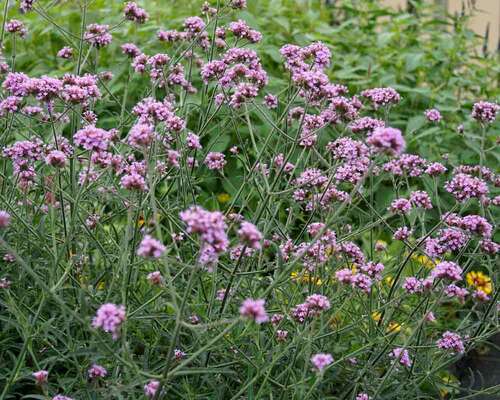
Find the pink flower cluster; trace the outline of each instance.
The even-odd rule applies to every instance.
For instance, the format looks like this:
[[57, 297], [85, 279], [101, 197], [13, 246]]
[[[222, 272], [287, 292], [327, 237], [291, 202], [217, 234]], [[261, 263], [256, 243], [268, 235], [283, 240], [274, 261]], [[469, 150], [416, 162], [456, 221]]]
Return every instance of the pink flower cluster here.
[[224, 90], [224, 94], [220, 93], [223, 102], [228, 101], [230, 106], [234, 108], [240, 108], [247, 101], [249, 101], [258, 96], [259, 92], [268, 82], [267, 74], [262, 67], [260, 60], [255, 51], [249, 49], [239, 48], [231, 48], [225, 53], [221, 59], [208, 62], [201, 69], [201, 76], [206, 84], [213, 80], [217, 80], [219, 84]]
[[199, 262], [204, 265], [213, 263], [217, 261], [219, 255], [228, 250], [229, 241], [226, 232], [227, 228], [223, 214], [217, 211], [209, 212], [198, 206], [194, 206], [180, 213], [180, 218], [187, 226], [186, 231], [190, 234], [199, 234], [201, 243], [200, 257]]
[[438, 122], [442, 120], [442, 116], [438, 109], [429, 109], [425, 111], [425, 115], [429, 122]]
[[92, 327], [102, 329], [104, 332], [111, 333], [114, 340], [118, 339], [120, 327], [125, 320], [126, 314], [125, 307], [122, 305], [117, 306], [117, 305], [110, 303], [106, 303], [101, 306], [97, 311], [96, 315], [92, 321]]
[[319, 372], [323, 372], [324, 369], [329, 365], [333, 363], [333, 358], [331, 354], [325, 353], [317, 353], [319, 354], [314, 354], [311, 358], [311, 363], [312, 363], [315, 370]]
[[293, 308], [291, 314], [294, 320], [300, 323], [304, 323], [308, 319], [315, 317], [319, 315], [330, 308], [330, 303], [327, 297], [319, 294], [314, 294], [307, 297], [305, 302], [300, 304]]
[[381, 152], [385, 152], [391, 155], [399, 155], [405, 150], [406, 144], [404, 139], [400, 130], [388, 127], [380, 127], [374, 129], [372, 133], [367, 137], [367, 143], [371, 145], [376, 151]]
[[403, 348], [394, 348], [389, 355], [392, 358], [400, 364], [404, 366], [409, 368], [412, 364], [412, 360], [410, 358], [408, 350], [407, 350]]
[[138, 255], [143, 257], [157, 259], [161, 257], [164, 253], [166, 249], [164, 245], [159, 241], [155, 239], [149, 235], [145, 235], [140, 244], [137, 251]]
[[243, 221], [240, 226], [238, 233], [240, 240], [247, 246], [253, 249], [257, 250], [261, 248], [261, 241], [263, 237], [262, 234], [255, 225], [247, 221]]
[[125, 18], [136, 23], [141, 24], [145, 23], [149, 18], [149, 16], [147, 12], [143, 9], [138, 6], [135, 2], [127, 2], [124, 9]]
[[109, 25], [102, 25], [93, 23], [88, 25], [86, 30], [84, 34], [84, 40], [92, 46], [97, 48], [101, 48], [109, 45], [112, 41], [112, 36], [109, 32]]
[[360, 93], [364, 97], [371, 101], [374, 108], [378, 108], [393, 105], [398, 103], [401, 101], [401, 97], [397, 91], [390, 87], [385, 88], [378, 88], [368, 89]]
[[494, 122], [497, 114], [500, 109], [499, 105], [495, 103], [481, 101], [474, 104], [471, 116], [479, 122], [486, 124], [490, 124]]
[[437, 341], [438, 348], [446, 350], [450, 350], [454, 353], [464, 353], [465, 347], [462, 339], [460, 335], [454, 332], [447, 331], [442, 334], [442, 338]]
[[462, 270], [459, 265], [453, 262], [449, 261], [444, 261], [439, 263], [438, 263], [431, 273], [431, 277], [435, 278], [446, 279], [453, 281], [458, 281], [462, 280]]
[[259, 299], [255, 300], [251, 298], [244, 300], [239, 310], [240, 314], [242, 317], [254, 320], [257, 324], [261, 324], [268, 321], [269, 318], [265, 309], [265, 299]]

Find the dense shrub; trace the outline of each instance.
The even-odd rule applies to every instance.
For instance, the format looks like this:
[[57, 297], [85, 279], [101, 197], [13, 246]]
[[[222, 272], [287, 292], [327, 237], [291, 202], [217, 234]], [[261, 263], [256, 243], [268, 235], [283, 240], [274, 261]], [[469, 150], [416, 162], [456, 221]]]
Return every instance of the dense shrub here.
[[495, 240], [499, 178], [496, 172], [498, 65], [491, 55], [476, 56], [478, 42], [465, 27], [467, 16], [438, 16], [436, 8], [417, 7], [412, 14], [391, 12], [368, 0], [353, 8], [347, 0], [333, 6], [287, 1], [251, 2], [236, 0], [202, 5], [144, 2], [146, 10], [133, 3], [52, 3], [21, 0], [22, 15], [5, 3], [2, 31], [1, 146], [0, 247], [3, 251], [0, 274], [1, 349], [0, 354], [0, 398], [235, 398], [286, 398], [377, 399], [454, 397], [461, 389], [446, 367], [498, 331], [498, 244]]

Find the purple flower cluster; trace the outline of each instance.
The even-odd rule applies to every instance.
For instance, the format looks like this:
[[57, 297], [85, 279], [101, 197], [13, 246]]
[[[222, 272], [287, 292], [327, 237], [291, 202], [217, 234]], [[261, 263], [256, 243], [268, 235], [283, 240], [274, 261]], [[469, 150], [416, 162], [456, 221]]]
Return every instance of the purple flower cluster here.
[[372, 133], [367, 137], [367, 143], [371, 145], [376, 151], [381, 152], [385, 152], [391, 155], [399, 155], [405, 150], [406, 144], [404, 139], [400, 130], [394, 128], [386, 127], [380, 127], [374, 129]]
[[63, 59], [71, 59], [73, 56], [73, 50], [71, 47], [65, 46], [58, 51], [57, 56]]
[[240, 226], [240, 228], [238, 231], [238, 235], [242, 243], [251, 248], [257, 250], [261, 248], [261, 241], [263, 237], [262, 234], [255, 225], [247, 221], [243, 221]]
[[489, 192], [488, 186], [485, 181], [481, 179], [467, 174], [462, 173], [458, 173], [453, 176], [451, 181], [446, 182], [445, 189], [454, 196], [456, 200], [460, 202], [464, 202], [472, 198], [483, 199]]
[[408, 350], [407, 350], [403, 348], [394, 348], [389, 355], [392, 358], [400, 364], [408, 368], [410, 368], [412, 364], [412, 360], [410, 358]]
[[228, 101], [230, 106], [234, 108], [240, 108], [245, 102], [258, 96], [260, 90], [267, 84], [268, 78], [255, 51], [249, 49], [239, 48], [231, 48], [225, 52], [221, 59], [212, 61], [205, 64], [201, 69], [201, 76], [206, 84], [213, 80], [217, 80], [220, 86], [224, 89], [223, 101]]
[[394, 212], [392, 213], [404, 215], [410, 212], [412, 205], [410, 201], [404, 198], [399, 198], [394, 200], [393, 200], [390, 207], [389, 206], [389, 211]]
[[376, 128], [385, 128], [385, 122], [381, 120], [368, 117], [362, 117], [355, 120], [350, 123], [349, 127], [353, 133], [364, 133], [368, 135], [372, 133]]
[[361, 92], [361, 96], [365, 97], [371, 101], [374, 108], [378, 108], [393, 105], [398, 103], [401, 101], [401, 97], [397, 91], [392, 88], [388, 87], [386, 88], [375, 88], [366, 90]]
[[490, 124], [494, 122], [497, 114], [500, 109], [499, 105], [495, 103], [481, 101], [474, 104], [471, 116], [479, 122], [486, 124]]
[[89, 379], [93, 380], [95, 379], [102, 378], [106, 377], [108, 373], [106, 369], [102, 366], [97, 364], [92, 364], [88, 371], [88, 375]]
[[200, 263], [204, 265], [216, 262], [220, 254], [226, 252], [228, 248], [229, 242], [226, 232], [227, 228], [223, 214], [217, 211], [209, 212], [198, 206], [194, 206], [180, 213], [180, 218], [187, 226], [186, 231], [190, 234], [199, 234], [201, 242], [200, 259]]
[[330, 303], [327, 297], [319, 294], [314, 294], [307, 297], [305, 302], [300, 304], [293, 308], [291, 314], [294, 320], [300, 323], [304, 323], [308, 319], [313, 318], [320, 315], [324, 311], [330, 309]]
[[447, 261], [442, 262], [438, 263], [431, 273], [431, 277], [434, 278], [447, 279], [453, 281], [458, 281], [462, 280], [462, 270], [459, 265], [453, 262]]
[[140, 244], [138, 248], [137, 253], [139, 256], [156, 259], [160, 258], [164, 253], [166, 249], [164, 245], [159, 241], [153, 238], [149, 235], [145, 235]]
[[223, 153], [217, 152], [209, 152], [206, 157], [204, 162], [208, 169], [213, 170], [223, 170], [223, 169], [227, 162], [225, 159], [225, 155]]
[[436, 109], [428, 109], [424, 113], [428, 121], [433, 122], [438, 122], [442, 120], [442, 117], [440, 112]]
[[262, 38], [262, 34], [259, 32], [250, 28], [246, 23], [246, 22], [240, 19], [240, 20], [233, 22], [229, 23], [229, 30], [236, 38], [241, 39], [245, 39], [252, 43], [258, 43]]
[[115, 341], [119, 336], [119, 331], [122, 324], [125, 321], [126, 315], [125, 307], [122, 305], [117, 306], [117, 305], [110, 303], [106, 303], [101, 306], [97, 311], [96, 315], [92, 321], [92, 327], [99, 328], [108, 333], [112, 333], [112, 337]]
[[243, 302], [239, 310], [240, 314], [242, 317], [254, 320], [257, 324], [261, 324], [268, 321], [269, 318], [265, 309], [265, 299], [259, 299], [256, 300], [252, 299], [247, 299], [243, 301]]
[[135, 2], [127, 2], [124, 9], [125, 18], [128, 20], [141, 24], [145, 23], [149, 18], [149, 16], [147, 12], [143, 9], [138, 6]]
[[428, 193], [424, 191], [415, 191], [410, 194], [410, 201], [414, 208], [432, 209], [433, 208], [432, 204], [431, 199]]
[[311, 358], [311, 362], [313, 365], [313, 367], [316, 371], [321, 372], [329, 365], [333, 363], [333, 358], [331, 354], [323, 353], [317, 353], [319, 354], [314, 354]]
[[446, 350], [450, 350], [454, 353], [460, 353], [458, 354], [464, 353], [465, 347], [462, 339], [460, 335], [454, 332], [447, 331], [442, 334], [442, 338], [437, 341], [438, 348]]
[[112, 36], [109, 32], [109, 25], [100, 25], [95, 23], [91, 23], [93, 24], [88, 25], [86, 30], [84, 34], [84, 40], [92, 46], [97, 48], [101, 48], [106, 46], [110, 44], [112, 40]]
[[5, 25], [5, 27], [6, 31], [12, 34], [20, 35], [19, 36], [20, 38], [24, 38], [27, 34], [27, 30], [23, 22], [15, 19], [13, 19], [8, 21]]

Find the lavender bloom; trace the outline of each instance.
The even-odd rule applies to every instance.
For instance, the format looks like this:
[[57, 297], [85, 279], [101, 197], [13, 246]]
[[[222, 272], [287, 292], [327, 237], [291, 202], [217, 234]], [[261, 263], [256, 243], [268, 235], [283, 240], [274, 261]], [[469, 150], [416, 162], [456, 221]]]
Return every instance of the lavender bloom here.
[[92, 364], [88, 371], [88, 375], [90, 379], [93, 379], [102, 378], [106, 377], [108, 373], [106, 369], [103, 367], [97, 364]]
[[207, 167], [211, 170], [222, 170], [226, 164], [225, 156], [223, 153], [217, 152], [211, 152], [209, 153], [208, 153], [205, 159], [205, 163]]
[[403, 198], [399, 198], [394, 200], [389, 208], [390, 211], [394, 213], [403, 215], [408, 213], [411, 209], [411, 204], [409, 200]]
[[127, 2], [124, 9], [125, 18], [136, 23], [141, 24], [145, 23], [148, 20], [149, 16], [147, 12], [143, 9], [138, 6], [135, 2]]
[[126, 313], [123, 305], [118, 306], [114, 304], [110, 303], [106, 303], [101, 306], [97, 311], [96, 315], [92, 321], [92, 327], [96, 328], [100, 328], [104, 331], [108, 333], [112, 333], [113, 340], [118, 339], [119, 335], [119, 330], [121, 325], [125, 320]]
[[65, 46], [58, 51], [57, 56], [57, 57], [65, 59], [69, 59], [73, 57], [73, 50], [71, 47]]
[[238, 233], [240, 240], [248, 246], [253, 249], [260, 249], [261, 247], [260, 241], [262, 240], [262, 233], [258, 230], [256, 226], [251, 223], [245, 221], [242, 222]]
[[11, 221], [11, 217], [9, 213], [7, 211], [1, 210], [0, 211], [0, 229], [4, 229], [8, 227], [9, 226]]
[[396, 348], [392, 350], [392, 352], [388, 355], [392, 358], [396, 360], [402, 365], [409, 368], [412, 364], [412, 362], [409, 356], [409, 354], [407, 350], [402, 348]]
[[94, 47], [99, 48], [104, 47], [110, 44], [112, 40], [112, 36], [109, 32], [109, 25], [101, 25], [93, 23], [87, 26], [87, 29], [84, 34], [84, 40], [88, 43]]
[[432, 270], [431, 275], [434, 278], [448, 279], [452, 281], [460, 281], [462, 278], [461, 273], [462, 275], [462, 269], [455, 262], [444, 261], [436, 265], [436, 267]]
[[500, 110], [500, 106], [495, 103], [481, 101], [474, 104], [471, 116], [479, 122], [486, 124], [495, 122], [497, 112]]
[[159, 241], [153, 238], [149, 235], [145, 235], [138, 248], [137, 253], [139, 256], [156, 259], [160, 258], [164, 253], [166, 249], [164, 245]]
[[441, 121], [442, 117], [440, 112], [436, 109], [428, 109], [424, 113], [428, 121], [433, 122], [437, 122]]
[[48, 371], [44, 370], [40, 370], [35, 372], [31, 375], [35, 378], [36, 382], [36, 384], [41, 386], [42, 385], [48, 382]]
[[145, 396], [149, 398], [153, 398], [158, 390], [160, 386], [160, 382], [156, 380], [150, 380], [144, 387], [144, 392]]
[[257, 324], [261, 324], [268, 321], [269, 319], [264, 306], [266, 300], [262, 299], [253, 300], [255, 299], [247, 299], [243, 301], [243, 302], [239, 310], [240, 314], [242, 317], [254, 320]]
[[465, 349], [463, 341], [461, 337], [456, 333], [449, 331], [443, 332], [442, 338], [438, 340], [436, 344], [440, 349], [449, 350], [453, 353], [460, 353], [458, 354], [464, 353]]
[[400, 130], [388, 127], [383, 128], [378, 128], [374, 129], [371, 135], [367, 139], [367, 143], [371, 145], [376, 151], [383, 152], [387, 152], [393, 155], [397, 155], [401, 154], [404, 150], [406, 146], [405, 141]]
[[453, 177], [451, 181], [446, 182], [445, 189], [454, 196], [456, 200], [460, 202], [464, 202], [471, 198], [476, 198], [481, 199], [485, 197], [489, 192], [486, 182], [480, 178], [474, 177], [470, 175], [462, 173], [458, 173]]
[[394, 89], [389, 87], [387, 88], [375, 88], [366, 90], [360, 93], [362, 94], [360, 95], [370, 100], [375, 108], [396, 104], [400, 102], [401, 98], [400, 94]]
[[320, 353], [313, 355], [311, 358], [311, 362], [313, 366], [316, 371], [321, 372], [329, 365], [333, 362], [333, 358], [331, 354], [325, 353]]
[[423, 289], [422, 283], [418, 278], [414, 277], [407, 277], [404, 282], [403, 285], [403, 289], [409, 294], [413, 294], [422, 293]]
[[406, 240], [411, 236], [412, 232], [412, 230], [405, 226], [404, 226], [397, 229], [394, 234], [393, 237], [395, 240]]

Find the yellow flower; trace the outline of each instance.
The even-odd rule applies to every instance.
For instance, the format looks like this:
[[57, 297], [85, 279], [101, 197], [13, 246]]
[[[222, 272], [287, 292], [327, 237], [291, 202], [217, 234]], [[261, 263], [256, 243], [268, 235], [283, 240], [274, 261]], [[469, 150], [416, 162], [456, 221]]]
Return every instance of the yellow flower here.
[[394, 321], [391, 321], [388, 326], [387, 328], [387, 332], [392, 333], [400, 332], [402, 325]]
[[412, 254], [411, 259], [424, 266], [425, 268], [432, 269], [441, 261], [437, 259], [434, 261], [430, 258], [425, 255], [420, 255]]
[[392, 287], [392, 286], [394, 282], [394, 278], [391, 276], [386, 276], [384, 280], [386, 284], [390, 287]]
[[106, 286], [106, 285], [105, 281], [101, 281], [97, 284], [96, 289], [99, 290], [104, 290]]
[[381, 312], [376, 311], [371, 314], [372, 319], [376, 322], [379, 322], [381, 318], [382, 315]]
[[290, 273], [292, 274], [290, 275], [292, 280], [301, 283], [308, 283], [312, 282], [313, 283], [317, 286], [321, 286], [324, 282], [318, 277], [311, 277], [309, 273], [305, 272], [304, 273], [300, 273], [296, 271]]
[[225, 193], [220, 193], [222, 194], [217, 195], [217, 200], [221, 203], [226, 203], [230, 201], [231, 200], [231, 196], [229, 194]]
[[145, 223], [145, 219], [144, 219], [143, 215], [140, 215], [137, 221], [137, 226], [141, 228], [144, 224]]
[[466, 280], [468, 285], [473, 287], [484, 292], [484, 293], [488, 295], [492, 293], [492, 283], [491, 278], [487, 275], [480, 271], [472, 271], [466, 274]]

